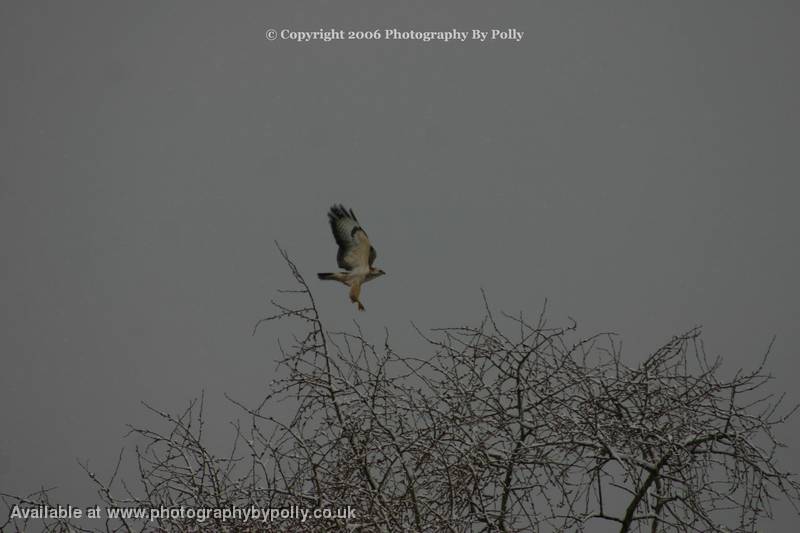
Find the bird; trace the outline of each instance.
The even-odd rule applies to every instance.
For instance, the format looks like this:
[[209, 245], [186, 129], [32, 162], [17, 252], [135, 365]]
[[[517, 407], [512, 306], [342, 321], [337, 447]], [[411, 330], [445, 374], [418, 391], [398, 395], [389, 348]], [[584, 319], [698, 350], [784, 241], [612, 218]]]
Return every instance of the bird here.
[[370, 242], [367, 234], [361, 226], [354, 212], [340, 204], [333, 204], [328, 213], [328, 218], [334, 238], [338, 246], [337, 263], [345, 272], [318, 273], [319, 280], [331, 280], [338, 281], [350, 287], [349, 295], [351, 302], [356, 303], [360, 312], [366, 310], [360, 299], [361, 286], [365, 283], [386, 274], [382, 269], [375, 268], [373, 264], [377, 256], [377, 252]]

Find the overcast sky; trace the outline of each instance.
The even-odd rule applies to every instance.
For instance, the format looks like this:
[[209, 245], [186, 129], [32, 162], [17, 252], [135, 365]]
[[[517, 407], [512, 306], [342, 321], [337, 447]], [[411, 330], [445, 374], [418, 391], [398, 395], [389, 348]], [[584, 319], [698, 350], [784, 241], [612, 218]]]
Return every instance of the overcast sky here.
[[[548, 297], [554, 324], [573, 316], [585, 334], [607, 329], [620, 333], [626, 356], [636, 361], [676, 333], [703, 324], [707, 351], [724, 356], [728, 371], [754, 363], [775, 334], [773, 387], [800, 401], [796, 388], [800, 337], [799, 154], [800, 9], [791, 2], [368, 2], [3, 2], [0, 6], [0, 71], [4, 104], [0, 126], [0, 491], [20, 493], [57, 484], [61, 502], [90, 506], [97, 498], [75, 459], [89, 459], [99, 473], [110, 473], [128, 423], [152, 423], [139, 401], [176, 411], [205, 389], [211, 445], [227, 444], [235, 411], [222, 397], [225, 392], [249, 402], [262, 398], [275, 366], [276, 338], [290, 331], [275, 324], [250, 337], [253, 322], [269, 312], [268, 299], [290, 280], [272, 241], [284, 246], [310, 280], [329, 328], [351, 328], [354, 318], [376, 340], [387, 326], [399, 350], [415, 343], [410, 321], [427, 328], [478, 322], [482, 314], [481, 287], [496, 309], [534, 314]], [[324, 214], [334, 201], [353, 207], [378, 251], [377, 265], [388, 272], [361, 292], [367, 312], [358, 314], [341, 285], [317, 281], [315, 272], [335, 270], [335, 248]], [[520, 42], [345, 41], [301, 43], [264, 39], [266, 29], [429, 30], [513, 28], [526, 33]], [[784, 466], [800, 471], [800, 422], [794, 419], [784, 433], [791, 445]], [[796, 523], [786, 512], [778, 525]]]

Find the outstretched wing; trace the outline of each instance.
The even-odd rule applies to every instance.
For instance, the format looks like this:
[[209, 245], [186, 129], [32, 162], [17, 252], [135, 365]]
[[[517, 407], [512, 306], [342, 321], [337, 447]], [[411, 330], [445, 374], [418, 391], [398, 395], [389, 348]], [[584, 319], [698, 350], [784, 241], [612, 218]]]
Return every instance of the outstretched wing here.
[[343, 205], [333, 205], [330, 210], [328, 216], [333, 235], [339, 248], [337, 254], [337, 263], [339, 267], [348, 270], [368, 270], [377, 255], [370, 243], [366, 233], [360, 225], [352, 209], [348, 210]]

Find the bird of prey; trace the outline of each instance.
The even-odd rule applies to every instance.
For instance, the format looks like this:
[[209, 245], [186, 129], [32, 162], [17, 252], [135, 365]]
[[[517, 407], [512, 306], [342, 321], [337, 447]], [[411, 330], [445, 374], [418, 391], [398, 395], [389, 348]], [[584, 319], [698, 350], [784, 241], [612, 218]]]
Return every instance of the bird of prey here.
[[360, 225], [352, 209], [347, 209], [341, 205], [333, 205], [328, 214], [329, 222], [336, 242], [338, 246], [337, 263], [345, 272], [323, 273], [318, 274], [319, 279], [338, 281], [350, 287], [350, 300], [358, 305], [358, 309], [362, 311], [365, 309], [360, 300], [361, 285], [386, 273], [382, 270], [372, 266], [378, 254], [371, 244], [366, 233]]

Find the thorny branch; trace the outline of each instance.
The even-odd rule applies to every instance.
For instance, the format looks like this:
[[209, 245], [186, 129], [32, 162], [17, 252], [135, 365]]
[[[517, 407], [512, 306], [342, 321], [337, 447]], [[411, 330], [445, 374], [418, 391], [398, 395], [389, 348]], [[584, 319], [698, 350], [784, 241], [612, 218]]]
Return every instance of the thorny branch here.
[[[135, 448], [139, 488], [118, 479], [119, 462], [108, 482], [100, 479], [83, 465], [107, 506], [268, 507], [355, 507], [356, 521], [275, 522], [258, 526], [258, 531], [587, 531], [601, 522], [616, 524], [620, 532], [713, 531], [754, 531], [778, 498], [796, 504], [800, 498], [798, 481], [777, 465], [775, 428], [784, 423], [796, 408], [782, 408], [782, 398], [764, 392], [766, 354], [758, 367], [723, 380], [720, 359], [710, 360], [703, 350], [699, 328], [676, 336], [639, 364], [626, 363], [613, 333], [578, 338], [574, 321], [562, 329], [547, 326], [545, 307], [531, 324], [523, 316], [495, 315], [487, 302], [481, 324], [419, 332], [430, 348], [425, 357], [395, 354], [386, 338], [378, 348], [361, 332], [327, 332], [308, 284], [284, 250], [278, 247], [298, 287], [280, 293], [291, 302], [271, 301], [277, 313], [257, 322], [253, 332], [270, 321], [293, 320], [300, 326], [289, 347], [279, 346], [278, 378], [271, 383], [269, 394], [255, 408], [229, 397], [243, 411], [244, 421], [235, 421], [235, 441], [228, 455], [214, 456], [203, 441], [203, 396], [177, 415], [145, 405], [163, 423], [164, 429], [130, 427], [131, 433], [146, 444]], [[6, 506], [47, 502], [48, 490], [23, 498], [3, 495]], [[111, 532], [151, 529], [147, 524], [108, 521], [103, 526]], [[169, 520], [157, 523], [158, 530], [197, 530], [197, 522]], [[210, 520], [203, 530], [243, 531], [242, 524]], [[25, 529], [26, 523], [8, 520], [1, 528]], [[52, 530], [66, 529], [67, 523], [46, 524]]]

